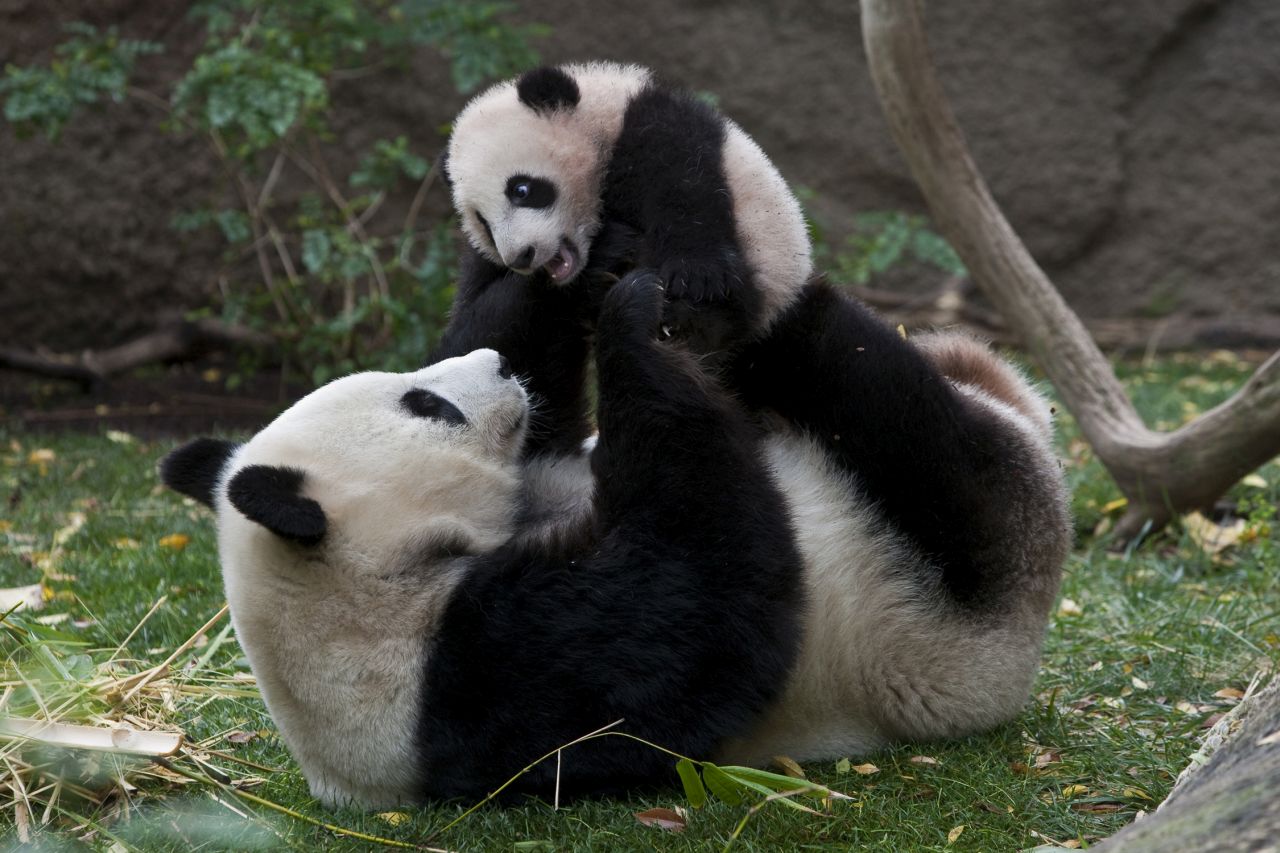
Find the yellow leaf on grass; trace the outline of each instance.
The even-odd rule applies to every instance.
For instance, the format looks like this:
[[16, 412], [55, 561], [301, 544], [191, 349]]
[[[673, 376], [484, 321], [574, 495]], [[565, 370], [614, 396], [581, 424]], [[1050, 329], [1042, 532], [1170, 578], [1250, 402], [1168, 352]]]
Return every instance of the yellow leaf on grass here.
[[1196, 511], [1182, 517], [1182, 525], [1188, 535], [1202, 551], [1212, 557], [1237, 543], [1245, 530], [1246, 524], [1245, 519], [1237, 519], [1229, 525], [1221, 526]]
[[847, 758], [843, 758], [836, 762], [835, 769], [836, 773], [841, 774], [848, 774], [852, 769], [850, 760]]
[[108, 440], [114, 443], [123, 444], [132, 444], [135, 440], [134, 436], [126, 432], [115, 430], [107, 430], [105, 434]]
[[947, 844], [950, 845], [954, 843], [961, 835], [965, 829], [965, 825], [961, 824], [953, 828], [948, 832], [947, 839]]
[[56, 460], [56, 454], [52, 449], [44, 448], [40, 448], [30, 452], [27, 459], [28, 464], [34, 465], [45, 464]]
[[1071, 798], [1083, 794], [1088, 793], [1088, 787], [1081, 784], [1074, 784], [1063, 787], [1062, 796], [1065, 798]]
[[853, 765], [852, 770], [860, 775], [871, 775], [879, 772], [879, 768], [875, 765], [870, 763], [863, 763], [865, 764]]
[[190, 537], [185, 534], [174, 533], [164, 536], [159, 540], [158, 544], [162, 547], [177, 551], [184, 549], [190, 543]]
[[114, 539], [112, 543], [115, 548], [122, 550], [134, 550], [140, 547], [140, 543], [132, 538], [126, 537], [121, 537]]
[[654, 827], [672, 832], [683, 832], [687, 825], [685, 816], [674, 810], [658, 807], [643, 812], [635, 813], [636, 820], [643, 825]]
[[1123, 508], [1127, 507], [1128, 503], [1127, 499], [1122, 497], [1113, 500], [1103, 505], [1102, 509], [1104, 513], [1110, 513]]
[[410, 814], [401, 812], [386, 812], [380, 813], [376, 816], [392, 826], [398, 826], [411, 820]]
[[1060, 603], [1058, 611], [1059, 615], [1065, 617], [1074, 617], [1081, 616], [1083, 611], [1080, 605], [1070, 598], [1063, 598]]
[[1152, 798], [1149, 794], [1140, 788], [1132, 787], [1127, 787], [1123, 789], [1123, 796], [1131, 798], [1136, 798], [1150, 801]]
[[6, 533], [12, 529], [12, 522], [5, 520], [0, 520], [0, 533]]
[[1244, 692], [1236, 688], [1227, 687], [1216, 691], [1213, 695], [1218, 698], [1234, 700], [1238, 701], [1244, 698]]
[[789, 757], [781, 755], [776, 755], [772, 760], [775, 765], [780, 768], [785, 775], [793, 778], [802, 779], [806, 778], [803, 770], [798, 763]]
[[1241, 483], [1246, 486], [1254, 488], [1266, 488], [1268, 484], [1266, 480], [1259, 474], [1253, 473], [1242, 478]]
[[909, 762], [917, 765], [934, 766], [938, 765], [940, 762], [934, 757], [922, 755], [916, 755], [909, 758]]

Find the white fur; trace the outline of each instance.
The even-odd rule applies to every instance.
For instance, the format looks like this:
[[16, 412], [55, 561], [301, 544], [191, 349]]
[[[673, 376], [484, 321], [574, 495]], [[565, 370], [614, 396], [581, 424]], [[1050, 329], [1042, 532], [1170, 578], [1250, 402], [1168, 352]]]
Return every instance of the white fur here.
[[[620, 133], [628, 104], [652, 79], [651, 71], [635, 66], [600, 62], [562, 67], [578, 84], [582, 100], [576, 108], [537, 113], [519, 102], [514, 81], [500, 83], [473, 99], [457, 118], [449, 147], [449, 171], [453, 184], [453, 197], [463, 231], [474, 248], [492, 261], [506, 267], [529, 246], [536, 248], [532, 268], [542, 267], [559, 251], [562, 237], [568, 236], [581, 251], [581, 264], [587, 263], [591, 242], [600, 227], [602, 187], [611, 150]], [[728, 187], [733, 200], [736, 236], [763, 297], [762, 329], [791, 301], [812, 273], [811, 249], [800, 205], [766, 154], [739, 126], [725, 118], [725, 137], [722, 160]], [[506, 180], [517, 173], [554, 180], [561, 193], [550, 209], [533, 210], [511, 206], [505, 196]], [[493, 245], [475, 215], [477, 210], [488, 221], [497, 244]]]
[[[517, 381], [499, 377], [497, 353], [484, 349], [410, 374], [362, 373], [334, 381], [301, 400], [239, 450], [227, 466], [215, 496], [223, 574], [235, 628], [274, 720], [318, 798], [331, 806], [353, 801], [378, 808], [413, 799], [420, 763], [412, 750], [422, 676], [431, 649], [424, 643], [466, 567], [466, 558], [423, 563], [421, 553], [433, 541], [462, 539], [477, 553], [494, 549], [510, 538], [520, 493], [519, 455], [528, 405]], [[322, 544], [307, 549], [282, 539], [241, 515], [226, 497], [227, 484], [239, 469], [254, 464], [292, 467], [304, 471], [303, 495], [319, 502], [329, 525]], [[469, 420], [465, 428], [411, 415], [400, 405], [401, 396], [413, 388], [431, 389], [457, 406]]]

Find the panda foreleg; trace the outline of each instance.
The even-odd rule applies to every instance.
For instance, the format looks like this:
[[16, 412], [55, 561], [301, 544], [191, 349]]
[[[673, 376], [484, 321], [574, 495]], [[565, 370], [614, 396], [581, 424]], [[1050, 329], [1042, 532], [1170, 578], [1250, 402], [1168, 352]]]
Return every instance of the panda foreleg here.
[[585, 280], [566, 286], [553, 285], [542, 275], [525, 276], [495, 265], [468, 246], [448, 326], [428, 364], [466, 354], [478, 348], [493, 348], [507, 359], [514, 374], [522, 378], [533, 402], [525, 451], [528, 458], [545, 453], [574, 453], [592, 432], [586, 381], [589, 351], [589, 319], [592, 301], [582, 292], [593, 286]]

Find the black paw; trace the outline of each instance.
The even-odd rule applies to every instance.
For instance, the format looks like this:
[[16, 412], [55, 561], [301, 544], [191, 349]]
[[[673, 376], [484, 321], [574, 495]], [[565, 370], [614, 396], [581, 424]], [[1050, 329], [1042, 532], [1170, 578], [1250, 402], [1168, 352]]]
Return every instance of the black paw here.
[[661, 265], [658, 273], [667, 290], [668, 298], [675, 300], [687, 300], [694, 303], [724, 301], [743, 286], [741, 267], [736, 251], [727, 248], [717, 252], [695, 255], [681, 255], [670, 258]]
[[599, 326], [600, 335], [640, 334], [648, 338], [656, 338], [661, 336], [660, 328], [663, 314], [664, 298], [663, 286], [657, 274], [650, 270], [641, 269], [629, 273], [611, 288], [602, 305]]

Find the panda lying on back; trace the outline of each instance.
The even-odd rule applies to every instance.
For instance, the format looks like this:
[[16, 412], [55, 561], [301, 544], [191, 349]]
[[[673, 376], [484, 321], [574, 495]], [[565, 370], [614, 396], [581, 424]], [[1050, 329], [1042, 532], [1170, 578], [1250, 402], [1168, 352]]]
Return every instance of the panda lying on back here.
[[[625, 718], [624, 730], [689, 755], [707, 755], [750, 728], [777, 697], [795, 660], [803, 595], [800, 562], [781, 496], [758, 457], [758, 434], [738, 405], [700, 373], [693, 359], [656, 340], [663, 300], [654, 275], [633, 275], [612, 288], [599, 319], [599, 442], [591, 461], [597, 485], [572, 540], [549, 544], [520, 522], [526, 475], [519, 461], [530, 425], [528, 396], [499, 354], [484, 349], [407, 374], [362, 373], [332, 382], [300, 401], [243, 446], [202, 438], [171, 453], [160, 467], [164, 483], [215, 508], [223, 573], [235, 629], [275, 722], [318, 799], [377, 808], [430, 797], [484, 796], [537, 757], [600, 727]], [[630, 740], [607, 736], [565, 752], [558, 787], [563, 796], [614, 791], [674, 778], [670, 756]], [[508, 790], [551, 797], [556, 788], [556, 762], [543, 762]]]
[[760, 331], [788, 304], [812, 273], [808, 236], [799, 204], [766, 155], [739, 127], [692, 94], [660, 85], [648, 69], [603, 62], [536, 69], [513, 81], [498, 84], [472, 100], [455, 120], [445, 169], [461, 226], [473, 251], [458, 290], [465, 292], [504, 269], [527, 275], [539, 271], [561, 286], [580, 280], [586, 270], [609, 267], [620, 233], [635, 237], [630, 259], [636, 267], [656, 269], [669, 295], [697, 315], [695, 348], [704, 353], [721, 351], [727, 342]]

